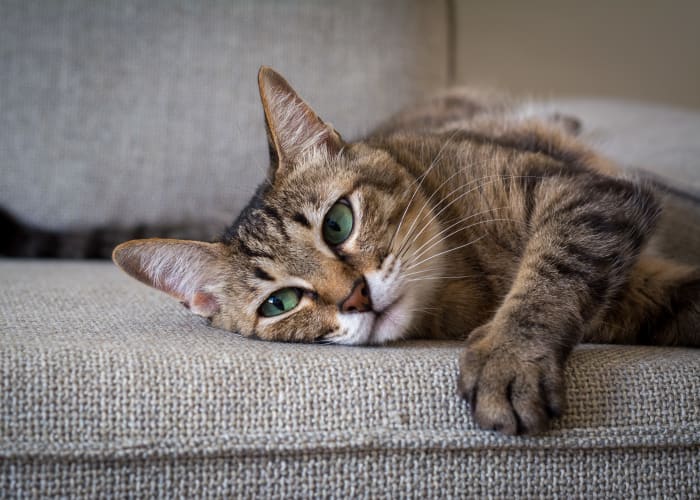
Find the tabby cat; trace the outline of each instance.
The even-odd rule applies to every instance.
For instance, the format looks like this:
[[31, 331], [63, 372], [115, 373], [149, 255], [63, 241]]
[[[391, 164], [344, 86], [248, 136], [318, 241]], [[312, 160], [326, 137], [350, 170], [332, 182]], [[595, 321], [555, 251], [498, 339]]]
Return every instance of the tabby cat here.
[[223, 237], [213, 243], [172, 239], [140, 239], [121, 244], [114, 251], [113, 260], [130, 275], [177, 298], [194, 313], [209, 318], [214, 326], [264, 340], [364, 345], [415, 337], [465, 339], [457, 385], [480, 427], [509, 434], [538, 433], [564, 409], [563, 367], [573, 347], [580, 341], [698, 346], [700, 342], [700, 272], [696, 268], [654, 256], [645, 248], [662, 209], [650, 184], [623, 177], [611, 164], [576, 140], [577, 121], [564, 117], [526, 118], [505, 99], [459, 92], [447, 93], [399, 114], [360, 142], [346, 142], [330, 124], [324, 123], [277, 72], [263, 66], [257, 77], [267, 126], [271, 160], [267, 180]]

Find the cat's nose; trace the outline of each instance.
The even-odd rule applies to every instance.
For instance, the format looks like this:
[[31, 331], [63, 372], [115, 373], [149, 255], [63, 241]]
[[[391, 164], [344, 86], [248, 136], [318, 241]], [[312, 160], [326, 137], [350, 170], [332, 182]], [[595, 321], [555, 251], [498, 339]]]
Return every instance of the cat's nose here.
[[372, 305], [369, 287], [363, 276], [354, 283], [351, 293], [343, 301], [340, 305], [340, 309], [342, 313], [364, 312], [372, 311]]

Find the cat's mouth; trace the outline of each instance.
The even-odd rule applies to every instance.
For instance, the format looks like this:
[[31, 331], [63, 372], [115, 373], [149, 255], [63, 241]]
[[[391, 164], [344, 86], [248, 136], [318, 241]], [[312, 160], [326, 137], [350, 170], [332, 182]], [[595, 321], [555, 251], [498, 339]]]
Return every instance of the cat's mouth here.
[[381, 311], [374, 311], [375, 317], [368, 339], [368, 343], [373, 344], [381, 344], [401, 338], [410, 319], [410, 315], [403, 308], [404, 296], [400, 296]]

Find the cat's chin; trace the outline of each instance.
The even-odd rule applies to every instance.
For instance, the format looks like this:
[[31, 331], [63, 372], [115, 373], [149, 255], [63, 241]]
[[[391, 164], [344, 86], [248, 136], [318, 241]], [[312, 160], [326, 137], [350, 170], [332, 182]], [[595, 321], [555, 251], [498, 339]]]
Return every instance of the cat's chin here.
[[398, 299], [380, 312], [373, 311], [369, 312], [348, 314], [340, 314], [339, 319], [342, 330], [346, 333], [334, 340], [335, 343], [350, 345], [380, 345], [402, 339], [408, 330], [413, 320], [409, 298], [404, 296]]
[[407, 300], [403, 297], [401, 297], [380, 313], [375, 315], [375, 319], [368, 340], [367, 344], [380, 345], [389, 342], [399, 340], [404, 337], [412, 321], [412, 315], [409, 308], [406, 305]]

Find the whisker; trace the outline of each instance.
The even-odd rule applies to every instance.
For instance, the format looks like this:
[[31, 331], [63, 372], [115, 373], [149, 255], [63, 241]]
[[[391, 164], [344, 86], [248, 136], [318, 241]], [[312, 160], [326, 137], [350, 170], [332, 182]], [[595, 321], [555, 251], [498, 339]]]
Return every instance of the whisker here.
[[445, 254], [450, 253], [463, 248], [467, 247], [476, 243], [485, 237], [487, 235], [483, 235], [467, 243], [438, 253], [424, 259], [406, 268], [407, 270], [417, 266], [423, 263]]
[[[457, 218], [458, 220], [441, 230], [435, 235], [428, 240], [415, 251], [417, 253], [436, 238], [438, 238], [442, 235], [444, 235], [444, 232], [459, 224], [463, 223], [470, 219], [493, 211], [500, 210], [508, 208], [509, 207], [497, 207], [474, 214], [464, 218], [460, 217]], [[441, 240], [442, 241], [447, 238], [455, 234], [455, 231]]]
[[[462, 189], [475, 182], [479, 182], [485, 179], [492, 179], [476, 186], [461, 194], [455, 198], [446, 205], [431, 218], [414, 237], [413, 242], [419, 237], [421, 233], [446, 210], [460, 199], [473, 192], [487, 185], [495, 182], [500, 179], [513, 178], [545, 178], [542, 176], [526, 176], [504, 175], [498, 175], [484, 176], [459, 187], [455, 189], [445, 196], [444, 201], [446, 201], [448, 197], [460, 189]], [[406, 249], [402, 249], [400, 256], [404, 253]]]
[[416, 271], [412, 271], [407, 273], [403, 273], [403, 278], [419, 274], [422, 274], [435, 271], [441, 271], [441, 267], [430, 267], [422, 269]]
[[[482, 164], [489, 160], [485, 159], [480, 161], [474, 160], [468, 163], [467, 165], [459, 167], [456, 171], [435, 188], [429, 198], [425, 202], [416, 216], [412, 224], [401, 243], [400, 248], [402, 248], [406, 237], [410, 235], [415, 225], [421, 218], [424, 209], [428, 206], [430, 201], [440, 190], [444, 185], [448, 183], [456, 176], [461, 174], [465, 174], [467, 170]], [[433, 166], [437, 164], [437, 160], [444, 149], [457, 132], [456, 130], [448, 139], [443, 146], [429, 168], [421, 176], [422, 178], [421, 183]]]
[[[421, 229], [413, 238], [413, 242], [428, 228], [430, 224], [438, 218], [442, 213], [459, 200], [463, 198], [467, 195], [478, 189], [480, 189], [490, 183], [496, 182], [496, 178], [482, 183], [461, 194], [452, 200], [435, 214], [423, 225]], [[454, 189], [443, 198], [440, 202], [445, 201], [451, 196], [458, 191], [465, 188], [470, 185], [488, 178], [496, 177], [498, 176], [484, 176], [484, 177], [471, 181]], [[403, 248], [402, 252], [406, 250]]]
[[460, 279], [471, 278], [477, 277], [474, 275], [463, 275], [461, 276], [437, 276], [429, 277], [431, 276], [426, 277], [412, 278], [405, 281], [409, 282], [418, 281], [441, 279], [440, 280]]
[[399, 246], [399, 253], [404, 245], [407, 237], [411, 235], [411, 233], [415, 226], [422, 216], [423, 212], [433, 198], [445, 184], [451, 180], [456, 176], [463, 173], [463, 170], [458, 170], [450, 176], [441, 184], [436, 188], [430, 196], [425, 202], [414, 219], [406, 234], [402, 240]]
[[[461, 198], [475, 190], [479, 189], [488, 184], [488, 181], [481, 184], [460, 195], [445, 206], [437, 213], [432, 215], [432, 217], [425, 223], [417, 234], [413, 235], [413, 239], [400, 249], [400, 255], [403, 255], [410, 246], [430, 224], [438, 218], [444, 211]], [[446, 201], [457, 192], [469, 186], [495, 176], [483, 176], [483, 177], [471, 180], [455, 188], [444, 196], [441, 200], [438, 200], [435, 204], [436, 208], [441, 203]], [[490, 182], [495, 182], [495, 180], [491, 180]]]
[[402, 224], [410, 206], [428, 174], [437, 164], [439, 158], [446, 147], [458, 132], [456, 129], [453, 134], [446, 140], [444, 145], [440, 149], [433, 160], [430, 165], [419, 177], [415, 179], [414, 183], [420, 179], [420, 181], [414, 190], [412, 195], [403, 213], [399, 223], [393, 234], [389, 244], [390, 249], [392, 245], [395, 237], [401, 227]]
[[[464, 167], [459, 169], [451, 175], [438, 186], [433, 191], [430, 196], [425, 202], [416, 216], [411, 226], [402, 240], [401, 244], [397, 253], [401, 253], [402, 252], [407, 240], [411, 235], [416, 223], [420, 220], [423, 215], [425, 208], [429, 206], [430, 202], [436, 194], [438, 194], [441, 188], [452, 180], [456, 175], [464, 174], [466, 170], [471, 168], [477, 165], [477, 162], [473, 161]], [[463, 184], [459, 187], [448, 194], [441, 202], [456, 191], [476, 181], [471, 179], [467, 184]], [[483, 160], [478, 164], [482, 164], [487, 160]], [[437, 201], [436, 205], [440, 203]]]
[[505, 221], [516, 222], [520, 222], [515, 219], [507, 218], [495, 218], [493, 219], [488, 219], [476, 222], [460, 228], [445, 236], [439, 240], [433, 243], [429, 246], [420, 252], [416, 254], [412, 255], [410, 259], [407, 259], [407, 263], [409, 264], [406, 268], [407, 270], [413, 267], [410, 263], [412, 259], [416, 259], [423, 255], [430, 250], [441, 243], [457, 233], [468, 229], [475, 226], [487, 223], [494, 222], [501, 222]]

